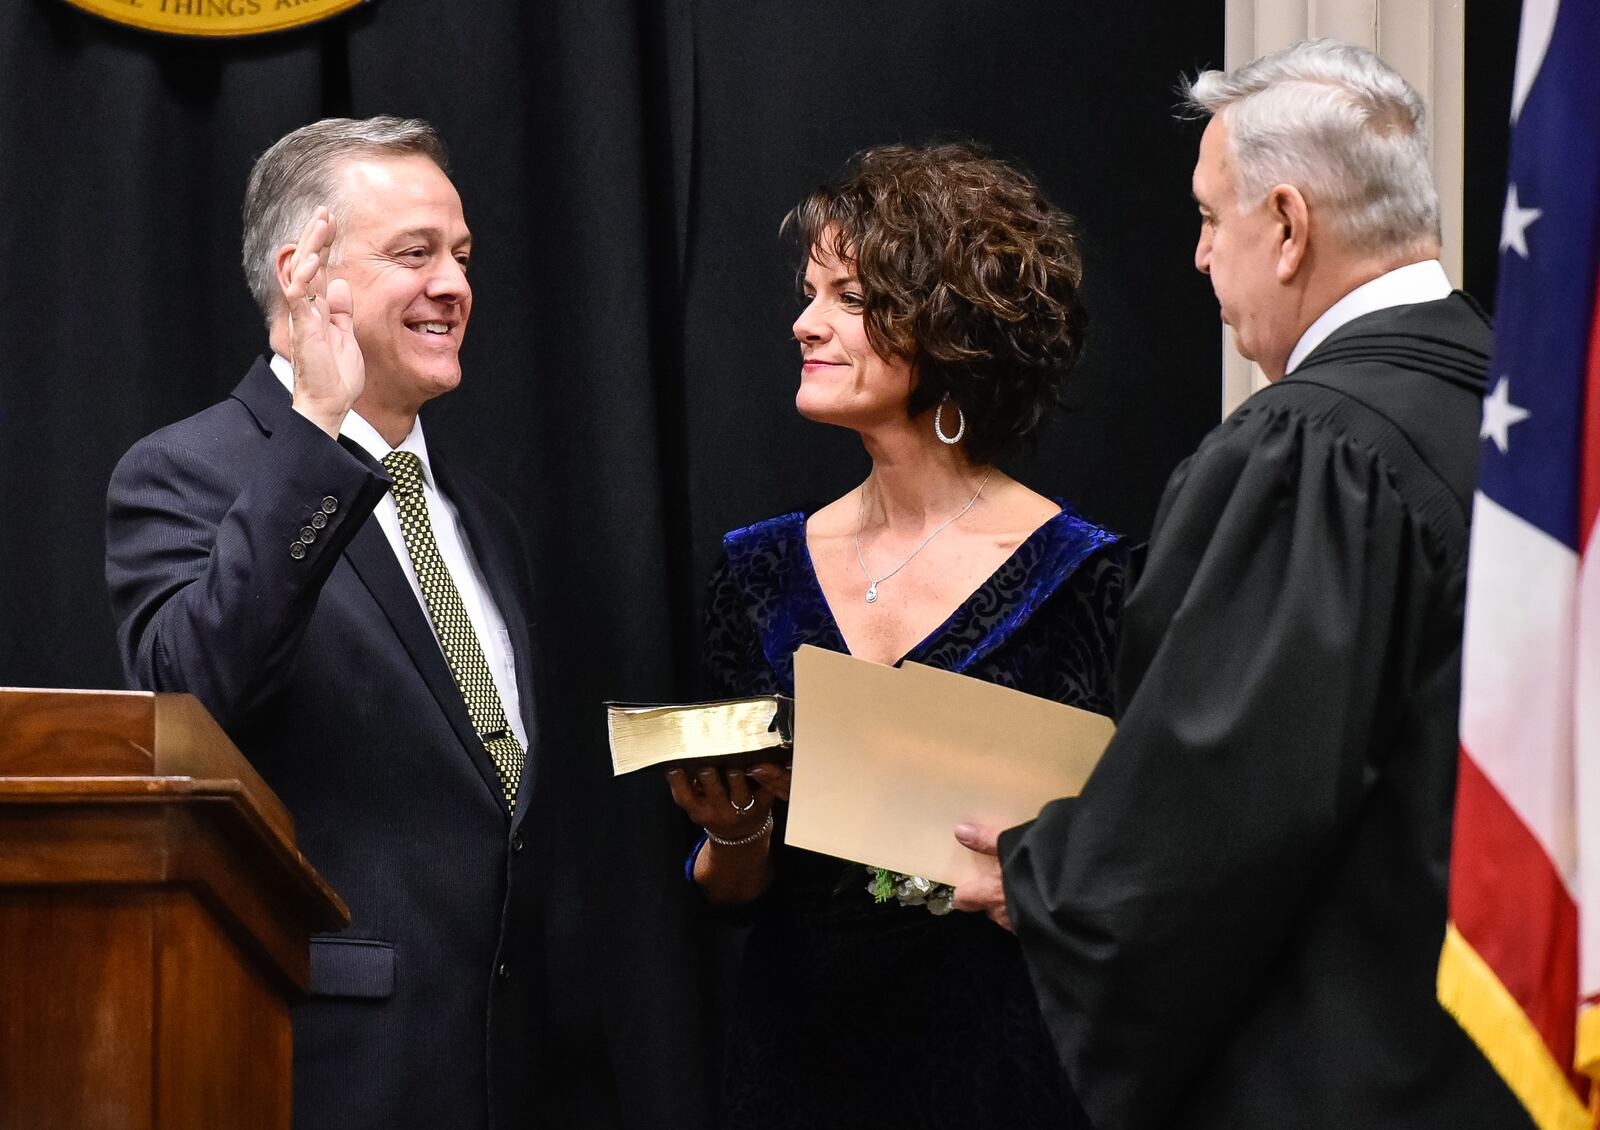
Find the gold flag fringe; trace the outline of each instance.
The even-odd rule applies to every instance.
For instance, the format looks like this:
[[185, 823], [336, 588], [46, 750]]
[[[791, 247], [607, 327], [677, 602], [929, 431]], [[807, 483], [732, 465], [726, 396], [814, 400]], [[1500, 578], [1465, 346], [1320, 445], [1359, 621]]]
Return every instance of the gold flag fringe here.
[[[1532, 1117], [1539, 1130], [1595, 1130], [1594, 1116], [1519, 1005], [1487, 964], [1451, 923], [1447, 929], [1437, 976], [1437, 992], [1440, 1002], [1474, 1041]], [[1590, 1009], [1585, 1012], [1591, 1053], [1600, 1053], [1600, 1010]], [[1580, 1023], [1580, 1053], [1584, 1045], [1584, 1024]]]

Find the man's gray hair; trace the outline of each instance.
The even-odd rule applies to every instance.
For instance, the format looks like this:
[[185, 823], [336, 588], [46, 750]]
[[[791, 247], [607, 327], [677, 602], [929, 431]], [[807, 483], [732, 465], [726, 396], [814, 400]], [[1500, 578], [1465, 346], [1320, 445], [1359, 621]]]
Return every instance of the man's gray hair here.
[[1351, 250], [1365, 254], [1407, 253], [1439, 240], [1439, 204], [1427, 152], [1423, 100], [1405, 79], [1368, 49], [1329, 39], [1304, 40], [1227, 72], [1205, 71], [1183, 85], [1187, 108], [1201, 116], [1220, 115], [1226, 124], [1240, 202], [1248, 206], [1262, 201], [1274, 185], [1289, 184], [1299, 189]]
[[[250, 176], [243, 205], [243, 266], [250, 289], [269, 326], [281, 300], [274, 264], [275, 252], [284, 245], [295, 242], [317, 205], [327, 205], [338, 219], [348, 210], [349, 202], [340, 198], [339, 175], [343, 164], [352, 160], [420, 156], [428, 158], [448, 173], [445, 146], [436, 131], [424, 120], [379, 116], [366, 119], [327, 118], [302, 127], [277, 140], [257, 161]], [[337, 252], [337, 245], [330, 249], [330, 260]]]

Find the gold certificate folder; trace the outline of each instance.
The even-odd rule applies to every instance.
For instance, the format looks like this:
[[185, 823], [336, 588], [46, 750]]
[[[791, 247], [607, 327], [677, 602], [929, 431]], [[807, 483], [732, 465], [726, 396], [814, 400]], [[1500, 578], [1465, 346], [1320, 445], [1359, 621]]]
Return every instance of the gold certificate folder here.
[[962, 821], [1007, 828], [1032, 819], [1049, 799], [1078, 794], [1115, 729], [1107, 717], [969, 677], [911, 663], [894, 668], [807, 645], [796, 651], [793, 769], [786, 842], [798, 847], [955, 885], [978, 876], [978, 856], [954, 840], [953, 828]]

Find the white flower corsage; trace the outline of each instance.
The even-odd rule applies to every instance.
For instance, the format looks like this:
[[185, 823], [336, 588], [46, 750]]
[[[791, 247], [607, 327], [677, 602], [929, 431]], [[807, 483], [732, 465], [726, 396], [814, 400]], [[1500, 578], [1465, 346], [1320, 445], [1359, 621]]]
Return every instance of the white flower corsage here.
[[911, 876], [880, 868], [869, 868], [867, 890], [879, 904], [894, 898], [903, 906], [924, 906], [931, 913], [939, 917], [950, 912], [954, 888], [919, 876]]

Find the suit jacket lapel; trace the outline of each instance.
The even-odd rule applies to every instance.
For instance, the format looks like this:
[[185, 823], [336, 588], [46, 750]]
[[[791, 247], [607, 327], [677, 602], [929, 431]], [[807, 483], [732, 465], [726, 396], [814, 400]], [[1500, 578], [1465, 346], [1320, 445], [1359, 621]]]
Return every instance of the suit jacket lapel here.
[[482, 493], [444, 471], [436, 459], [432, 469], [441, 491], [454, 503], [463, 525], [470, 548], [510, 635], [517, 677], [521, 716], [528, 741], [523, 773], [513, 811], [513, 825], [527, 811], [539, 762], [536, 753], [540, 748], [536, 704], [543, 699], [543, 689], [535, 680], [543, 668], [534, 655], [528, 620], [528, 584], [517, 568], [519, 557], [515, 546], [508, 546], [495, 537], [495, 524], [487, 513]]
[[247, 407], [264, 433], [270, 435], [282, 425], [283, 419], [292, 409], [292, 398], [273, 372], [267, 357], [259, 357], [231, 395]]
[[390, 544], [376, 520], [368, 520], [353, 537], [344, 554], [387, 617], [413, 663], [439, 705], [495, 799], [502, 802], [502, 790], [496, 770], [470, 720], [462, 694], [444, 658], [431, 624], [412, 590]]

